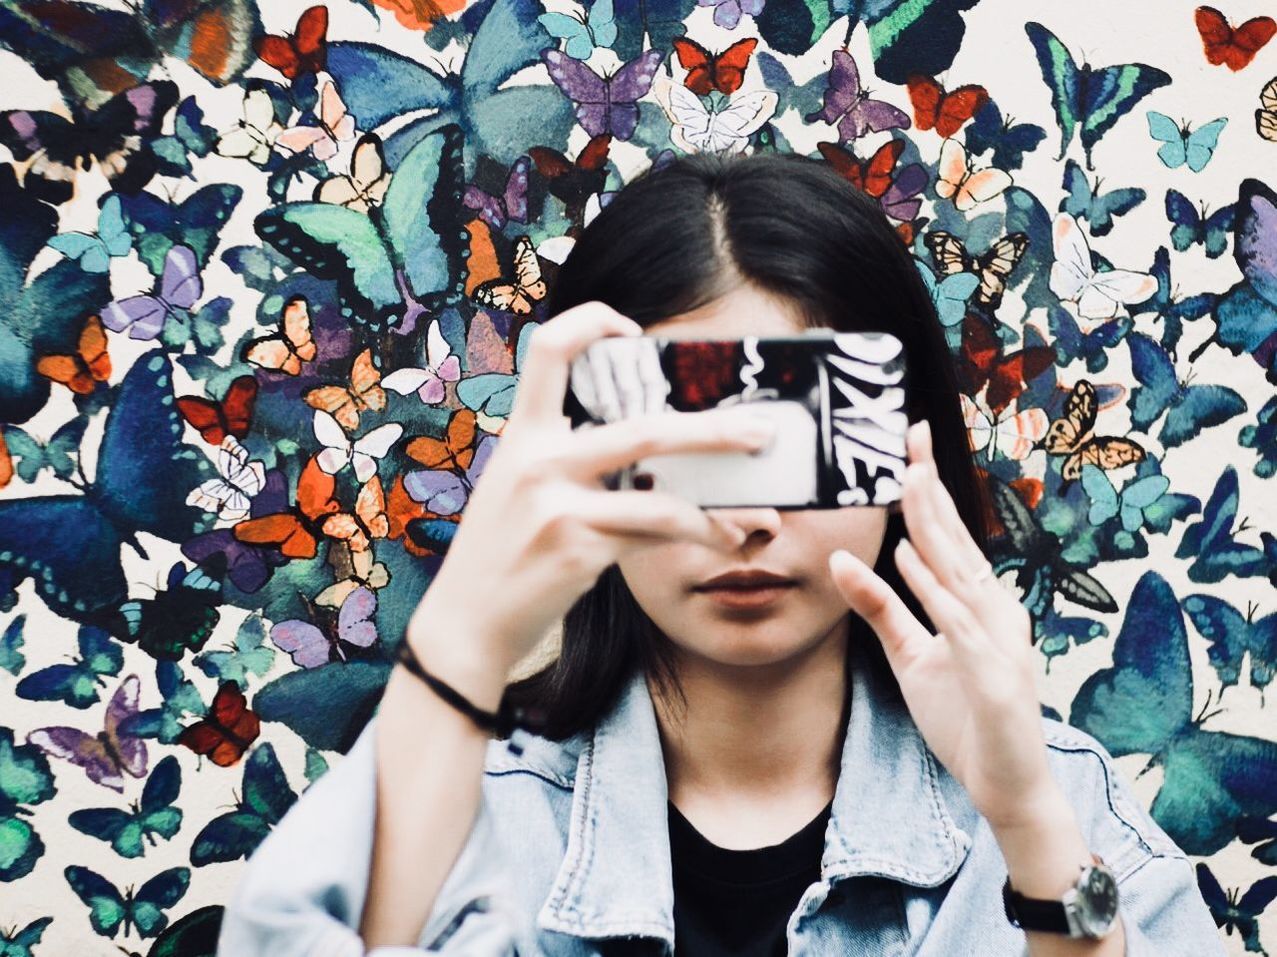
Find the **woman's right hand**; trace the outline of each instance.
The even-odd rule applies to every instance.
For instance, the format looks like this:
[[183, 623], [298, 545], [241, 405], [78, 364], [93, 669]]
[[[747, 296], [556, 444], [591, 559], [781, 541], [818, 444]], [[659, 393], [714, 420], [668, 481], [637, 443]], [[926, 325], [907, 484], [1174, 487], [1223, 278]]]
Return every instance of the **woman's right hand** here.
[[574, 431], [562, 410], [572, 359], [598, 338], [642, 334], [641, 326], [601, 302], [588, 302], [564, 311], [538, 327], [530, 339], [512, 411], [490, 458], [474, 487], [444, 562], [411, 618], [406, 636], [427, 667], [450, 680], [460, 677], [459, 689], [481, 707], [496, 710], [508, 671], [525, 656], [607, 567], [634, 550], [673, 540], [690, 540], [721, 550], [739, 546], [741, 532], [685, 499], [664, 492], [608, 490], [604, 477], [649, 455], [684, 452], [759, 450], [769, 442], [774, 428], [768, 419], [741, 409], [653, 413]]

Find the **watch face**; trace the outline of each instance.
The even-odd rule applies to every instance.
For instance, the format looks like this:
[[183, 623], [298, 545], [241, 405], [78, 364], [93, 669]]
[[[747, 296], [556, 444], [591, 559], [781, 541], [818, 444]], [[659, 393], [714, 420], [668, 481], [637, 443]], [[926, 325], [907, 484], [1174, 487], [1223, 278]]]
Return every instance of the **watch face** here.
[[1111, 872], [1107, 868], [1096, 866], [1087, 869], [1078, 888], [1077, 899], [1078, 915], [1085, 931], [1094, 936], [1101, 936], [1109, 931], [1117, 917], [1118, 905], [1118, 891], [1116, 882]]

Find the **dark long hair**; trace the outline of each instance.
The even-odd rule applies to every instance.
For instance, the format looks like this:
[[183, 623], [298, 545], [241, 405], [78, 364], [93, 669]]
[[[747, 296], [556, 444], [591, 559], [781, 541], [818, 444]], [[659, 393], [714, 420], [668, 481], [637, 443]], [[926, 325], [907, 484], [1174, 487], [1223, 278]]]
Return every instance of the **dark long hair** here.
[[[579, 236], [549, 295], [550, 316], [587, 301], [600, 300], [644, 326], [701, 307], [743, 283], [793, 303], [808, 324], [843, 331], [889, 331], [903, 341], [908, 372], [907, 407], [909, 421], [929, 420], [937, 469], [973, 537], [983, 550], [988, 539], [986, 492], [976, 472], [960, 407], [958, 382], [946, 338], [927, 290], [905, 246], [876, 203], [818, 159], [783, 153], [703, 154], [683, 156], [656, 171], [645, 170], [622, 188]], [[548, 719], [543, 735], [559, 740], [591, 727], [611, 708], [634, 669], [643, 669], [663, 689], [681, 693], [673, 663], [673, 646], [638, 605], [616, 565], [611, 565], [565, 615], [558, 658], [506, 687], [508, 703], [539, 708]], [[874, 571], [895, 589], [922, 624], [933, 626], [894, 566], [893, 551], [906, 532], [902, 514], [892, 511]], [[851, 642], [864, 643], [871, 667], [881, 669], [889, 688], [899, 689], [877, 638], [858, 615], [852, 614]]]

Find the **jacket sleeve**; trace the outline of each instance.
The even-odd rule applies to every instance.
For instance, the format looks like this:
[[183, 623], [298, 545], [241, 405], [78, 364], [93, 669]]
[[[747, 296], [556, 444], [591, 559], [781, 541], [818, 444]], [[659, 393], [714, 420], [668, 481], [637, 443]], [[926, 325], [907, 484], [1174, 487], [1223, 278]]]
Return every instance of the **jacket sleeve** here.
[[223, 916], [216, 957], [403, 957], [419, 957], [423, 953], [501, 957], [515, 954], [515, 916], [509, 912], [501, 848], [496, 845], [488, 795], [484, 795], [472, 830], [439, 893], [415, 947], [387, 946], [366, 950], [357, 930], [364, 906], [373, 842], [376, 807], [375, 737], [377, 720], [373, 717], [348, 753], [298, 799], [250, 858]]

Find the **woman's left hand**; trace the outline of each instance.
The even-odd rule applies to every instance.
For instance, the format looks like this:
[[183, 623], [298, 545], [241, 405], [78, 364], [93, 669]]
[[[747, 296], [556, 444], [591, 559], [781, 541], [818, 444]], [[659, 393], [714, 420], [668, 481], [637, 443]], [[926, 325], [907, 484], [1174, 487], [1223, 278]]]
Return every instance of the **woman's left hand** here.
[[1060, 804], [1060, 792], [1048, 766], [1035, 683], [1036, 656], [1031, 643], [1031, 617], [1018, 599], [991, 574], [990, 564], [965, 527], [934, 466], [928, 423], [920, 422], [910, 426], [902, 505], [909, 537], [901, 541], [894, 555], [900, 574], [940, 633], [930, 633], [884, 580], [848, 552], [840, 550], [830, 555], [830, 574], [854, 612], [862, 616], [878, 634], [912, 716], [929, 747], [966, 790], [975, 807], [995, 829], [1030, 823]]

